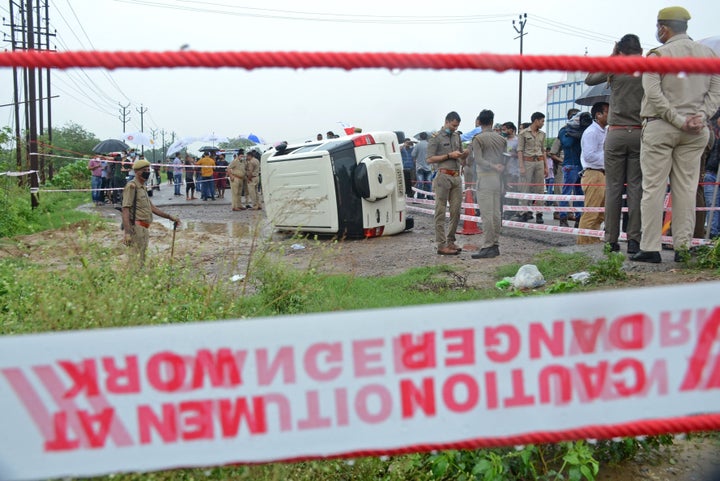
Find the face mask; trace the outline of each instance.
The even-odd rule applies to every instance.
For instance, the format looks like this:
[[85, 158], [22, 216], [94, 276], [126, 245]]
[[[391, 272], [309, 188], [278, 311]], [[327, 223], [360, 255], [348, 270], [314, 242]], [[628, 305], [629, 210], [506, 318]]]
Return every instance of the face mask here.
[[449, 135], [453, 134], [452, 133], [452, 130], [449, 128], [445, 128], [444, 131]]
[[664, 43], [661, 38], [660, 27], [656, 30], [656, 40], [660, 43]]
[[148, 180], [150, 176], [150, 172], [149, 171], [145, 171], [140, 173], [140, 178], [142, 178], [144, 180]]
[[508, 133], [506, 132], [502, 132], [499, 134], [503, 137], [508, 137]]

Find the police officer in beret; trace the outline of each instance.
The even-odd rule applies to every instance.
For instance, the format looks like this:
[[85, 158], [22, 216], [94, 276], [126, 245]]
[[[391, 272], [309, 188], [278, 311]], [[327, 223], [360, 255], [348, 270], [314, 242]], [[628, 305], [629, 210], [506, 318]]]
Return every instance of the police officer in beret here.
[[[630, 258], [634, 261], [660, 263], [662, 220], [666, 183], [669, 176], [672, 196], [673, 240], [676, 261], [681, 261], [690, 246], [695, 222], [696, 194], [702, 152], [708, 142], [709, 132], [705, 122], [717, 111], [720, 101], [720, 75], [692, 74], [688, 75], [645, 73], [642, 79], [644, 92], [640, 114], [643, 120], [640, 161], [641, 165], [643, 194], [641, 202], [642, 232], [639, 252]], [[657, 18], [657, 40], [663, 44], [649, 52], [647, 56], [670, 57], [716, 57], [715, 53], [708, 47], [693, 41], [687, 34], [687, 26], [691, 16], [685, 8], [677, 6], [660, 9]]]
[[153, 219], [154, 214], [174, 222], [176, 225], [180, 223], [179, 219], [164, 212], [151, 203], [145, 184], [151, 174], [151, 165], [146, 159], [138, 159], [131, 165], [136, 176], [124, 187], [122, 203], [122, 218], [124, 234], [124, 244], [130, 247], [132, 255], [137, 259], [138, 265], [143, 266], [149, 239], [148, 230]]

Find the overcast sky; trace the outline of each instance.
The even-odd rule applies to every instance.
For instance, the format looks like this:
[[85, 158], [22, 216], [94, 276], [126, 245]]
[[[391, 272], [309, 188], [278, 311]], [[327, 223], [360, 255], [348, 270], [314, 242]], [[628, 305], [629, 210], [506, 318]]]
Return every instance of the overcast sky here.
[[[240, 0], [193, 1], [189, 0], [49, 0], [51, 29], [58, 31], [53, 43], [60, 50], [162, 51], [179, 49], [184, 45], [195, 51], [233, 50], [473, 53], [519, 53], [520, 42], [511, 22], [527, 12], [524, 45], [525, 54], [609, 55], [616, 40], [626, 33], [638, 34], [646, 50], [657, 45], [654, 35], [657, 10], [678, 3], [673, 1], [518, 1], [513, 2], [457, 1], [447, 4], [435, 1], [280, 1], [247, 2]], [[277, 69], [246, 70], [225, 68], [221, 69], [123, 69], [115, 71], [88, 69], [53, 72], [53, 94], [61, 96], [53, 102], [53, 124], [58, 127], [72, 120], [103, 139], [122, 135], [118, 104], [130, 105], [129, 131], [140, 129], [140, 105], [147, 109], [144, 118], [145, 132], [165, 130], [166, 138], [212, 134], [232, 137], [254, 133], [273, 143], [281, 140], [302, 141], [329, 130], [340, 131], [339, 120], [370, 130], [403, 130], [407, 135], [440, 127], [447, 112], [455, 109], [463, 119], [459, 130], [470, 130], [479, 111], [487, 107], [495, 112], [497, 121], [517, 121], [518, 72], [497, 73], [488, 71], [413, 71], [314, 69], [305, 70]], [[547, 83], [565, 80], [565, 72], [523, 73], [523, 120], [535, 111], [545, 111]], [[697, 40], [720, 34], [715, 1], [691, 0], [682, 3], [690, 12], [689, 34]], [[0, 69], [0, 104], [12, 103], [11, 69]], [[0, 125], [14, 125], [11, 107], [0, 108]], [[0, 14], [8, 19], [8, 3], [0, 0]]]

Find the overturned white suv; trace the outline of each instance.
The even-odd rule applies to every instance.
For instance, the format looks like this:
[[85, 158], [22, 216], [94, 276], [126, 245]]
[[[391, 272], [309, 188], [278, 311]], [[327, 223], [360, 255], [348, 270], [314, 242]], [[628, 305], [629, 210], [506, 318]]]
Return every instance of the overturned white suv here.
[[395, 234], [411, 229], [415, 223], [406, 214], [404, 182], [398, 135], [393, 132], [371, 132], [352, 135], [323, 141], [293, 145], [282, 144], [264, 153], [261, 160], [262, 186], [267, 215], [275, 229], [334, 235], [351, 238], [372, 237]]

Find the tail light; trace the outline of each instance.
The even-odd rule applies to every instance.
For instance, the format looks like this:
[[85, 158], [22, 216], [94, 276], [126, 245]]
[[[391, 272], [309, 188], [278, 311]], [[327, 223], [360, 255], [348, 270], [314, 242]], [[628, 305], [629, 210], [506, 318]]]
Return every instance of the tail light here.
[[369, 228], [365, 228], [364, 230], [364, 234], [365, 238], [377, 237], [382, 236], [382, 235], [384, 231], [384, 226], [378, 226], [380, 227]]
[[375, 141], [371, 134], [362, 134], [353, 138], [353, 143], [355, 147], [357, 147], [367, 145], [371, 145], [375, 144]]

